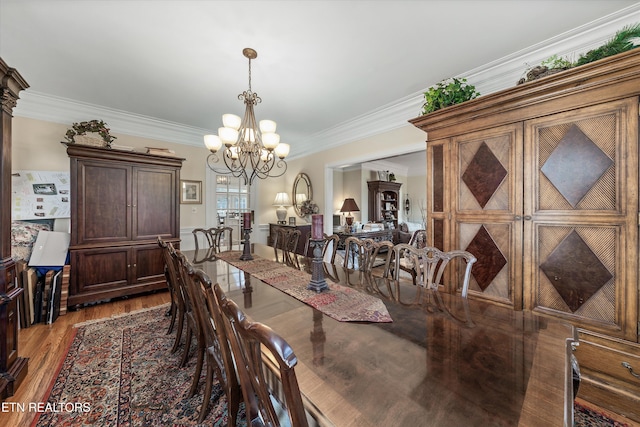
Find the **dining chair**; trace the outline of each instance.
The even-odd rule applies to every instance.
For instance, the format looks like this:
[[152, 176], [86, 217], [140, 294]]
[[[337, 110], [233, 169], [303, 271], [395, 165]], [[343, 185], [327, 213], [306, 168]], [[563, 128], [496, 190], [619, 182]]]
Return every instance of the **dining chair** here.
[[170, 323], [167, 334], [172, 334], [175, 325], [175, 321], [178, 315], [178, 303], [176, 294], [176, 290], [178, 287], [177, 278], [170, 257], [167, 244], [160, 236], [157, 236], [157, 242], [162, 251], [164, 263], [165, 263], [164, 272], [165, 277], [170, 294], [171, 300], [169, 312], [170, 316], [171, 316]]
[[[165, 242], [160, 238], [158, 238], [162, 250], [165, 263], [165, 273], [171, 281], [173, 286], [170, 288], [172, 303], [175, 301], [175, 317], [178, 322], [175, 340], [170, 353], [175, 353], [178, 349], [181, 342], [186, 316], [186, 305], [183, 287], [181, 283], [177, 261], [177, 254], [171, 242]], [[174, 320], [172, 319], [170, 330], [172, 329]]]
[[227, 398], [228, 418], [228, 426], [235, 426], [240, 404], [242, 397], [239, 383], [235, 372], [235, 368], [220, 307], [213, 292], [211, 279], [203, 270], [195, 268], [186, 262], [185, 268], [189, 278], [188, 285], [191, 290], [194, 311], [198, 316], [204, 340], [204, 355], [206, 359], [206, 383], [198, 422], [202, 423], [207, 416], [214, 382], [216, 379], [221, 386]]
[[442, 280], [447, 267], [452, 260], [466, 261], [460, 288], [462, 297], [467, 297], [472, 266], [478, 260], [470, 253], [463, 250], [454, 250], [445, 252], [433, 247], [426, 247], [420, 248], [407, 244], [399, 244], [394, 246], [393, 250], [394, 254], [395, 267], [393, 271], [394, 279], [398, 279], [401, 259], [405, 260], [405, 266], [414, 270], [416, 274], [414, 280], [414, 284], [438, 291], [438, 287], [445, 285]]
[[198, 383], [201, 373], [204, 360], [205, 343], [202, 328], [201, 328], [197, 312], [194, 307], [194, 298], [191, 288], [189, 284], [192, 280], [188, 273], [188, 268], [189, 262], [185, 255], [176, 250], [172, 255], [179, 274], [182, 292], [184, 297], [185, 305], [186, 331], [187, 332], [184, 351], [179, 367], [184, 367], [189, 359], [191, 343], [194, 335], [196, 337], [197, 351], [196, 349], [197, 358], [195, 371], [188, 397], [194, 396], [196, 392]]
[[[426, 230], [422, 229], [414, 231], [408, 243], [407, 244], [411, 246], [415, 247], [419, 249], [423, 248], [427, 246], [427, 237]], [[400, 252], [399, 263], [395, 263], [398, 265], [399, 269], [408, 272], [412, 277], [413, 283], [416, 284], [416, 277], [417, 273], [412, 264], [409, 260], [405, 259], [403, 252]], [[391, 271], [395, 265], [390, 265], [390, 269]]]
[[231, 300], [226, 299], [218, 287], [217, 292], [226, 324], [229, 332], [229, 338], [244, 399], [248, 426], [274, 426], [289, 425], [293, 427], [308, 427], [308, 422], [294, 367], [298, 362], [293, 350], [285, 340], [265, 324], [254, 322]]
[[389, 241], [385, 241], [377, 242], [372, 239], [363, 239], [351, 236], [345, 239], [345, 251], [343, 267], [350, 269], [355, 269], [367, 272], [371, 272], [373, 268], [380, 265], [384, 266], [384, 278], [388, 275], [388, 270], [390, 263], [390, 259], [392, 255], [393, 243]]
[[202, 228], [196, 228], [191, 231], [194, 237], [195, 245], [196, 252], [200, 246], [201, 240], [207, 249], [213, 247], [213, 241], [212, 236], [209, 230]]
[[336, 256], [338, 248], [339, 240], [339, 235], [335, 234], [330, 235], [324, 234], [324, 238], [325, 242], [323, 249], [323, 261], [333, 264], [335, 263]]
[[292, 229], [281, 227], [276, 230], [274, 242], [273, 244], [276, 261], [300, 268], [300, 267], [296, 251], [299, 239], [301, 235], [301, 231], [297, 229]]
[[221, 226], [217, 227], [213, 227], [207, 230], [212, 240], [212, 247], [215, 253], [232, 250], [233, 246], [233, 228], [229, 226]]

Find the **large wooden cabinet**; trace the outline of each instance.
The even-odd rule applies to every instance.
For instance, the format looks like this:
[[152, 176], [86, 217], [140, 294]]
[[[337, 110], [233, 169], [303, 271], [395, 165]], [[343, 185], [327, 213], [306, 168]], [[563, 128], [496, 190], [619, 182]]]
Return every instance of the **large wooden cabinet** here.
[[400, 202], [400, 198], [399, 193], [402, 183], [387, 181], [368, 181], [368, 191], [369, 209], [368, 213], [370, 222], [390, 222], [394, 224], [394, 229], [398, 227], [398, 218]]
[[71, 163], [71, 243], [70, 247], [71, 275], [69, 306], [153, 290], [166, 287], [163, 271], [164, 265], [162, 255], [156, 240], [158, 236], [169, 242], [179, 243], [179, 187], [180, 171], [183, 159], [74, 144], [66, 146]]
[[581, 343], [576, 353], [583, 372], [582, 397], [600, 402], [640, 422], [640, 378], [634, 375], [640, 373], [638, 258], [638, 106], [640, 90], [640, 50], [635, 50], [471, 101], [411, 120], [413, 124], [427, 132], [427, 188], [428, 234], [432, 244], [443, 249], [467, 249], [479, 258], [472, 271], [471, 297], [486, 299], [517, 310], [524, 309], [563, 319], [579, 327]]

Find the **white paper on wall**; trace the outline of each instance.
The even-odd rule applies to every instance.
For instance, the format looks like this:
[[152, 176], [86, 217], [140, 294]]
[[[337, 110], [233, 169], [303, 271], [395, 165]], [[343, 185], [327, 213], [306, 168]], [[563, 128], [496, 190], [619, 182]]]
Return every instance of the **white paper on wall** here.
[[60, 218], [70, 218], [70, 176], [68, 171], [34, 171], [22, 170], [12, 173], [12, 220], [26, 220]]

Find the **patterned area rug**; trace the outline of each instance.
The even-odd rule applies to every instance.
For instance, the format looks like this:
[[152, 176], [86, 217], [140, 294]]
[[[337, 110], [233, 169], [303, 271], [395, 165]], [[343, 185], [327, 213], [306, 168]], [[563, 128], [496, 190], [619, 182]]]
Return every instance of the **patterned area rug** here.
[[360, 292], [351, 288], [328, 282], [330, 291], [319, 293], [305, 289], [311, 280], [311, 274], [271, 260], [265, 259], [255, 255], [253, 260], [247, 261], [238, 260], [242, 253], [239, 251], [230, 251], [216, 254], [217, 257], [242, 270], [270, 285], [313, 307], [336, 320], [341, 321], [361, 321], [387, 323], [393, 321], [381, 299]]
[[[80, 325], [50, 392], [47, 403], [51, 409], [41, 414], [33, 424], [37, 426], [95, 426], [118, 427], [155, 426], [196, 426], [201, 405], [205, 382], [203, 373], [196, 397], [186, 398], [195, 368], [195, 344], [192, 344], [191, 357], [185, 368], [178, 368], [184, 347], [180, 347], [175, 354], [170, 353], [175, 337], [175, 331], [170, 335], [166, 334], [169, 324], [169, 317], [164, 316], [169, 306], [164, 306], [116, 318]], [[212, 426], [227, 426], [226, 398], [219, 385], [215, 384], [212, 394], [209, 413], [203, 425]]]
[[628, 420], [624, 421], [620, 420], [622, 416], [605, 411], [599, 408], [593, 406], [589, 403], [583, 400], [578, 398], [574, 405], [575, 413], [575, 418], [574, 427], [606, 427], [610, 426], [617, 427], [629, 427], [638, 426], [638, 424]]

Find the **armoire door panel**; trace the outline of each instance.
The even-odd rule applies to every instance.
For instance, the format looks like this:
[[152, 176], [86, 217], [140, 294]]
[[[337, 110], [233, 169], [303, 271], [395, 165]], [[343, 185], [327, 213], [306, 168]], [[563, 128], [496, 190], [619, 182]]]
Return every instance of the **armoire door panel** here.
[[546, 312], [586, 325], [591, 329], [629, 340], [637, 341], [637, 246], [638, 210], [637, 202], [638, 180], [637, 126], [638, 106], [636, 97], [532, 120], [525, 122], [525, 188], [532, 189], [525, 195], [525, 227], [524, 231], [525, 277], [525, 308]]
[[581, 224], [554, 224], [536, 223], [534, 233], [537, 250], [535, 254], [535, 260], [538, 267], [534, 272], [533, 282], [532, 309], [548, 313], [590, 325], [590, 329], [597, 329], [610, 335], [625, 337], [624, 329], [628, 326], [625, 317], [625, 312], [636, 304], [626, 300], [625, 283], [629, 276], [635, 276], [635, 272], [628, 272], [621, 266], [619, 250], [625, 238], [624, 226]]
[[176, 171], [174, 170], [147, 168], [134, 168], [135, 182], [134, 196], [135, 204], [134, 209], [133, 240], [143, 240], [154, 239], [158, 236], [165, 238], [175, 235], [175, 222], [176, 214], [174, 201], [176, 197], [175, 191]]
[[76, 226], [77, 233], [73, 233], [77, 244], [102, 243], [111, 241], [126, 240], [130, 238], [129, 218], [130, 192], [129, 193], [131, 168], [123, 165], [104, 163], [96, 163], [89, 161], [80, 161], [79, 166], [77, 205], [82, 207]]
[[[514, 236], [514, 225], [517, 233], [521, 232], [520, 224], [511, 222], [485, 222], [481, 223], [465, 222], [457, 222], [456, 227], [456, 234], [458, 238], [458, 247], [468, 251], [475, 255], [477, 260], [472, 269], [469, 289], [469, 293], [477, 297], [493, 300], [510, 306], [514, 304], [514, 289], [512, 277], [519, 277], [518, 270], [520, 266], [515, 255]], [[453, 283], [460, 283], [458, 279]]]
[[139, 284], [153, 282], [164, 282], [164, 260], [161, 249], [157, 245], [150, 245], [136, 246], [132, 248], [135, 272], [135, 283]]
[[471, 273], [470, 294], [518, 308], [522, 306], [521, 291], [513, 285], [521, 280], [522, 262], [522, 167], [521, 158], [522, 124], [515, 124], [485, 131], [480, 131], [452, 138], [451, 186], [454, 235], [447, 250], [462, 249], [471, 252], [477, 259]]

